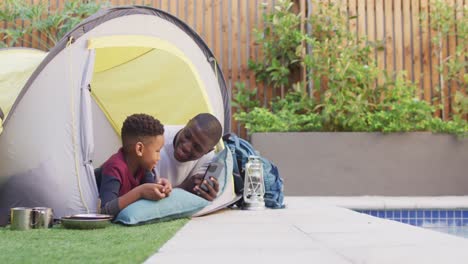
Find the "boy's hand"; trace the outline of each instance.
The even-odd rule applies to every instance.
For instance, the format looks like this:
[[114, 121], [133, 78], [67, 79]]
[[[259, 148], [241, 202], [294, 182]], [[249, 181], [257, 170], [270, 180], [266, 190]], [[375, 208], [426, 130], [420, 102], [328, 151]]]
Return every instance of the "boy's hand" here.
[[163, 185], [159, 184], [150, 183], [146, 183], [146, 184], [141, 185], [137, 188], [140, 188], [140, 197], [144, 199], [151, 200], [160, 200], [166, 197], [165, 189]]
[[160, 178], [157, 183], [158, 184], [162, 186], [163, 186], [163, 192], [167, 195], [165, 196], [169, 196], [172, 190], [172, 186], [170, 182], [166, 179], [164, 178]]
[[[212, 185], [207, 182], [207, 180], [205, 180], [199, 184], [194, 187], [193, 191], [198, 195], [209, 201], [213, 201], [217, 196], [219, 189], [219, 185], [217, 179], [213, 177], [208, 178], [210, 179], [208, 180], [212, 182]], [[199, 185], [203, 184], [207, 187], [208, 191], [209, 192], [204, 191]]]

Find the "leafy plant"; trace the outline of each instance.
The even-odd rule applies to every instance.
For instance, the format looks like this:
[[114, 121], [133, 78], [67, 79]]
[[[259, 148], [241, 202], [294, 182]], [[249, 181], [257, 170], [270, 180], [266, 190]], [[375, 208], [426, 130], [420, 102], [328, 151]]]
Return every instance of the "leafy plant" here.
[[291, 72], [300, 67], [301, 58], [302, 42], [305, 37], [299, 29], [301, 19], [300, 15], [294, 14], [291, 10], [293, 3], [286, 0], [280, 0], [275, 7], [276, 12], [263, 15], [264, 25], [265, 29], [261, 31], [256, 29], [254, 31], [256, 42], [262, 48], [264, 55], [264, 61], [260, 62], [249, 60], [249, 69], [255, 71], [257, 82], [264, 82], [276, 89], [291, 85], [290, 80]]
[[[39, 45], [39, 49], [48, 50], [54, 46], [63, 36], [78, 24], [85, 18], [93, 14], [103, 7], [109, 5], [106, 3], [96, 3], [96, 1], [83, 1], [77, 0], [65, 1], [65, 6], [60, 10], [54, 10], [48, 11], [48, 6], [43, 2], [33, 4], [31, 1], [21, 0], [5, 0], [0, 3], [0, 19], [11, 24], [6, 28], [0, 29], [0, 33], [4, 34], [0, 47], [16, 46], [21, 40], [28, 45], [32, 45], [33, 40], [29, 40], [24, 36], [31, 36]], [[16, 26], [16, 20], [24, 20], [24, 26]], [[36, 34], [32, 34], [36, 31], [45, 36], [44, 40]]]
[[[265, 17], [267, 24], [274, 22], [274, 27], [267, 27], [265, 35], [257, 34], [256, 40], [264, 50], [265, 58], [264, 62], [250, 62], [250, 69], [254, 71], [258, 81], [269, 83], [274, 87], [284, 87], [288, 92], [283, 98], [275, 97], [268, 106], [261, 107], [259, 101], [255, 98], [256, 90], [250, 91], [242, 84], [237, 84], [237, 92], [234, 96], [235, 104], [238, 108], [238, 112], [234, 114], [236, 120], [244, 124], [250, 133], [257, 132], [308, 131], [375, 131], [388, 132], [427, 131], [462, 134], [467, 134], [468, 124], [461, 116], [454, 116], [453, 121], [446, 122], [433, 116], [435, 107], [415, 96], [415, 86], [407, 80], [404, 71], [391, 77], [378, 68], [372, 58], [374, 49], [381, 49], [380, 43], [371, 43], [365, 38], [359, 39], [347, 29], [348, 18], [336, 4], [314, 1], [314, 14], [309, 20], [313, 31], [309, 36], [299, 30], [300, 17], [291, 13], [292, 2], [284, 0], [280, 0], [273, 13]], [[292, 83], [291, 73], [293, 68], [301, 65], [306, 67], [307, 77], [314, 83], [315, 91], [311, 96], [306, 92], [302, 83]], [[310, 45], [313, 51], [301, 57], [302, 41]], [[385, 75], [384, 81], [380, 84], [376, 84], [376, 78], [381, 75]], [[290, 35], [290, 41], [281, 41], [279, 35]], [[460, 70], [460, 65], [454, 65], [452, 69]]]
[[235, 84], [236, 86], [237, 93], [234, 94], [234, 97], [232, 102], [232, 106], [244, 112], [249, 111], [254, 108], [260, 106], [260, 102], [257, 100], [252, 100], [252, 98], [255, 98], [257, 93], [257, 88], [250, 90], [246, 88], [244, 83], [239, 82]]
[[236, 119], [244, 124], [249, 131], [256, 132], [267, 132], [298, 131], [314, 131], [321, 130], [323, 125], [320, 115], [314, 112], [314, 107], [315, 105], [311, 98], [298, 91], [295, 91], [287, 94], [285, 98], [278, 98], [271, 103], [272, 110], [262, 107], [255, 106], [249, 112], [243, 111], [237, 114], [236, 115]]
[[[454, 108], [455, 115], [454, 119], [461, 118], [468, 113], [468, 97], [464, 95], [468, 93], [468, 74], [460, 74], [463, 70], [467, 68], [468, 64], [465, 57], [466, 48], [468, 45], [468, 17], [464, 16], [458, 19], [454, 14], [459, 13], [466, 13], [468, 10], [468, 6], [451, 4], [441, 0], [431, 0], [431, 7], [430, 28], [436, 32], [431, 41], [434, 48], [434, 54], [438, 59], [439, 86], [436, 88], [439, 94], [439, 98], [441, 102], [440, 107], [442, 111], [442, 116], [445, 120], [444, 102], [447, 96], [444, 92], [445, 85], [452, 81], [466, 93], [464, 94], [460, 92], [455, 93]], [[457, 40], [457, 45], [455, 49], [455, 53], [448, 56], [443, 56], [443, 50], [447, 48], [444, 45], [444, 39], [450, 36], [456, 36]], [[424, 18], [428, 14], [423, 14]]]
[[433, 118], [432, 116], [434, 111], [433, 107], [426, 102], [421, 100], [415, 96], [415, 86], [407, 80], [405, 74], [402, 73], [397, 76], [395, 81], [387, 81], [383, 90], [383, 100], [375, 107], [374, 111], [368, 112], [366, 116], [366, 121], [369, 131], [396, 132], [421, 131], [425, 131], [431, 128], [430, 123]]

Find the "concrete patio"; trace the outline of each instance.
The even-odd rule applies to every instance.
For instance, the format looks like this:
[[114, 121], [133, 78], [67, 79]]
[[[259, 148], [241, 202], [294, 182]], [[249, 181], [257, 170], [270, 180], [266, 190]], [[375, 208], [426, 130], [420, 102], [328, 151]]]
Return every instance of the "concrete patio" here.
[[377, 218], [333, 205], [339, 204], [338, 200], [309, 197], [287, 197], [287, 210], [248, 211], [236, 210], [225, 210], [209, 216], [194, 218], [185, 226], [155, 254], [144, 263], [237, 263], [337, 263], [367, 263], [371, 264], [390, 263], [463, 263], [468, 261], [468, 239], [428, 230], [389, 220]]

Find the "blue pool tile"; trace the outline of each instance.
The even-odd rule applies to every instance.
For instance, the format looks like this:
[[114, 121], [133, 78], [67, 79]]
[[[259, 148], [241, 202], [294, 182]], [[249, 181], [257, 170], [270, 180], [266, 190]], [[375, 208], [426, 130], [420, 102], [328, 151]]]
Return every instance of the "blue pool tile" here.
[[402, 218], [408, 218], [409, 217], [409, 213], [408, 210], [402, 210], [401, 215]]
[[399, 210], [395, 210], [394, 213], [394, 218], [400, 218], [401, 216], [401, 211]]
[[468, 224], [468, 218], [464, 218], [462, 221], [463, 226], [467, 226]]
[[463, 218], [468, 218], [468, 210], [463, 210], [462, 214]]
[[468, 226], [468, 210], [438, 210], [428, 209], [426, 210], [354, 210], [357, 212], [364, 213], [376, 217], [378, 217], [407, 224], [418, 226], [425, 224], [433, 225], [438, 227], [455, 226]]
[[427, 220], [423, 220], [422, 225], [421, 226], [425, 227], [429, 227], [433, 226], [433, 223], [432, 222]]
[[429, 219], [431, 218], [431, 211], [429, 210], [424, 210], [424, 218]]
[[424, 211], [422, 210], [418, 210], [417, 213], [417, 218], [423, 218], [424, 214]]
[[447, 219], [441, 219], [437, 222], [438, 226], [443, 227], [444, 227], [448, 226], [448, 222]]
[[447, 218], [447, 210], [441, 210], [440, 213], [440, 218]]

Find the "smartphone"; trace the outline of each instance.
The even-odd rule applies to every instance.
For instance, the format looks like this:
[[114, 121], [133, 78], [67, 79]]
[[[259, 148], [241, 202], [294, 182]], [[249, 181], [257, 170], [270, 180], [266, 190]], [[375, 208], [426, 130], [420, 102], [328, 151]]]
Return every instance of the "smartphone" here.
[[[212, 177], [218, 179], [223, 167], [223, 164], [219, 162], [212, 162], [208, 167], [204, 175], [203, 180], [206, 180], [208, 184], [214, 187], [214, 185], [210, 179]], [[208, 192], [208, 188], [203, 182], [201, 185], [200, 183], [200, 188], [206, 192]]]

